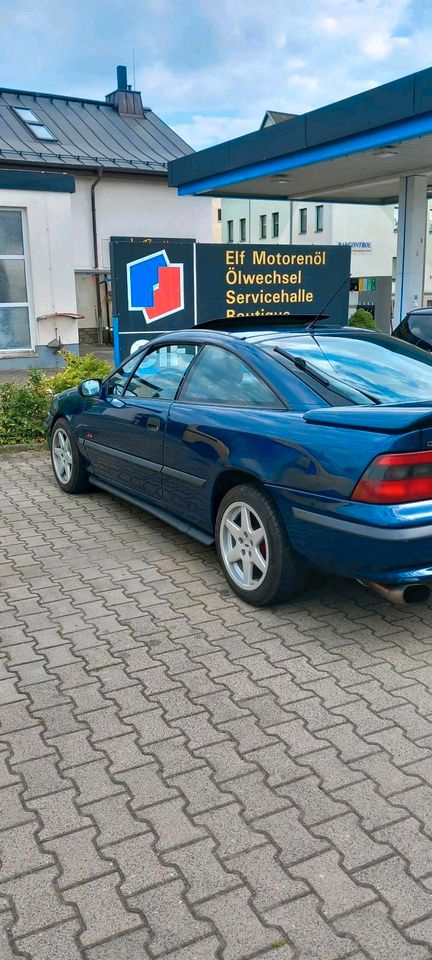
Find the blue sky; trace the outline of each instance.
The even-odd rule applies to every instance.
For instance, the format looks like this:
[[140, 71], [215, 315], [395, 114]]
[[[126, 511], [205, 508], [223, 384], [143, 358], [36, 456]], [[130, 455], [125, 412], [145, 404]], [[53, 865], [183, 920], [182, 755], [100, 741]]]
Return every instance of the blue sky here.
[[95, 0], [0, 0], [0, 86], [101, 98], [115, 87], [115, 65], [125, 63], [132, 82], [132, 50], [135, 56], [136, 88], [141, 90], [144, 104], [163, 116], [195, 149], [257, 129], [267, 108], [299, 113], [432, 65], [432, 21], [430, 0], [106, 0], [102, 3]]

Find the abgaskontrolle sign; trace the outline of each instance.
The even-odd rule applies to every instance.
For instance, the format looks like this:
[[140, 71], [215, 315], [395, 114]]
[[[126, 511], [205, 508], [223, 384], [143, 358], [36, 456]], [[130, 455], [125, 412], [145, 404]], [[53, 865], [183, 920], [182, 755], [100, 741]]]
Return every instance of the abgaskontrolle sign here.
[[350, 248], [339, 246], [310, 246], [197, 244], [191, 240], [140, 238], [112, 238], [110, 246], [113, 299], [113, 312], [118, 318], [121, 359], [127, 355], [137, 342], [149, 340], [164, 331], [186, 328], [203, 321], [221, 317], [231, 318], [249, 316], [252, 324], [265, 316], [274, 314], [319, 313], [332, 300], [329, 312], [333, 321], [341, 325], [347, 321], [350, 265]]

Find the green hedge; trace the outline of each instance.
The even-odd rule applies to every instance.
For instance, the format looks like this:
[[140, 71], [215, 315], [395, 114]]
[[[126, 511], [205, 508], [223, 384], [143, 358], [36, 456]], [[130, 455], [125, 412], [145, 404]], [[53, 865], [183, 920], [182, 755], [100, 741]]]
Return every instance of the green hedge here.
[[65, 366], [50, 378], [38, 370], [31, 371], [27, 382], [22, 384], [13, 381], [0, 384], [0, 446], [18, 443], [40, 443], [44, 441], [43, 424], [54, 395], [77, 385], [83, 380], [89, 378], [104, 378], [111, 371], [111, 366], [108, 362], [98, 359], [92, 353], [79, 358], [63, 349], [61, 352], [65, 360]]

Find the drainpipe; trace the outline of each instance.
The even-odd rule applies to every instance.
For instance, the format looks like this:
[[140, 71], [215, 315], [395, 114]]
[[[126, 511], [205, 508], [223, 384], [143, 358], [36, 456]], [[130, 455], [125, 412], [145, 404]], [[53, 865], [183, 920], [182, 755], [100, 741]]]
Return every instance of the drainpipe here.
[[[95, 191], [97, 186], [102, 178], [102, 168], [98, 168], [96, 179], [91, 183], [91, 204], [92, 226], [93, 244], [94, 264], [95, 272], [99, 269], [97, 234], [96, 206]], [[97, 315], [97, 319], [99, 339], [102, 344], [103, 341], [103, 329], [102, 306], [98, 271], [96, 272], [96, 291]]]

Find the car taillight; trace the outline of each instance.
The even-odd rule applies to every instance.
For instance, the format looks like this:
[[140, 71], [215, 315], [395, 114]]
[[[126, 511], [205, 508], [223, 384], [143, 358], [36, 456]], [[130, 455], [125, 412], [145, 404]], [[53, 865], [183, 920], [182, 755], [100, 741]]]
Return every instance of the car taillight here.
[[352, 500], [373, 504], [392, 504], [432, 499], [432, 451], [422, 452], [380, 455], [373, 460], [359, 481], [352, 495]]

